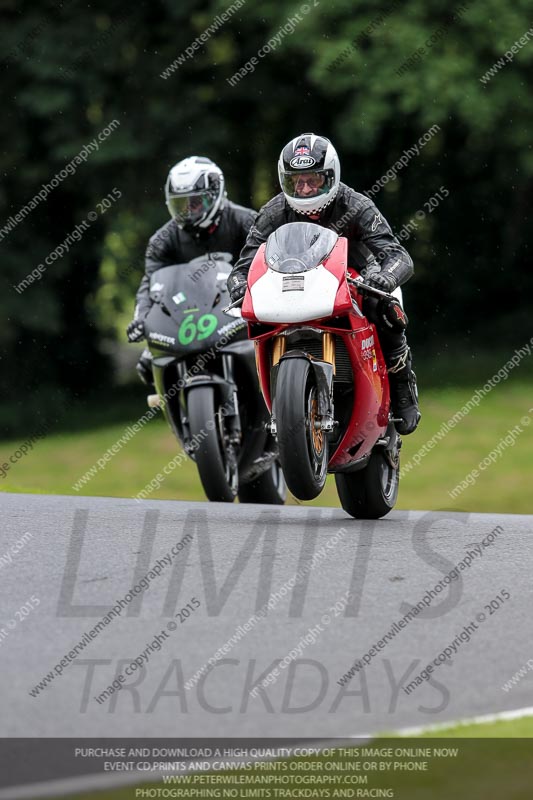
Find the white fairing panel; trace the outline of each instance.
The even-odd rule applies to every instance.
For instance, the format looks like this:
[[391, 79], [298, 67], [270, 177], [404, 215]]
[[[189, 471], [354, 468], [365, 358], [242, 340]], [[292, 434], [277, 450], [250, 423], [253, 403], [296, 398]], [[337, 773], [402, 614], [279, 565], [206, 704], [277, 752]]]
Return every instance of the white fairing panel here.
[[392, 295], [398, 299], [403, 309], [403, 296], [401, 287], [397, 287], [392, 293]]
[[268, 269], [266, 273], [253, 284], [251, 294], [255, 316], [260, 321], [268, 323], [294, 323], [308, 321], [332, 315], [339, 284], [338, 279], [321, 265], [315, 269], [299, 273], [281, 273]]

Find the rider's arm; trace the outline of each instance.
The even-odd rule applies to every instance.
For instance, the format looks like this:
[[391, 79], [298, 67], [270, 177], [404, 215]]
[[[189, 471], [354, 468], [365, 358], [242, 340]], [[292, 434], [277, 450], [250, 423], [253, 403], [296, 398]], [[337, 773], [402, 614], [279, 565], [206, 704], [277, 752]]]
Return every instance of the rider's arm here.
[[359, 212], [354, 221], [354, 234], [367, 246], [378, 262], [381, 272], [389, 273], [395, 278], [397, 285], [401, 285], [411, 278], [414, 272], [413, 261], [405, 249], [394, 235], [389, 224], [370, 199], [366, 198]]
[[254, 223], [249, 231], [239, 257], [230, 274], [228, 281], [228, 286], [231, 290], [233, 283], [241, 283], [243, 279], [246, 279], [252, 262], [256, 252], [260, 245], [264, 243], [275, 228], [268, 210], [264, 207], [260, 211]]
[[172, 265], [178, 261], [176, 250], [176, 236], [172, 226], [175, 223], [171, 222], [160, 229], [150, 238], [145, 255], [145, 272], [142, 278], [136, 297], [136, 303], [134, 317], [138, 319], [144, 319], [153, 305], [149, 295], [150, 287], [150, 277], [154, 272], [162, 267]]
[[257, 212], [250, 210], [250, 212], [246, 214], [240, 214], [238, 222], [238, 229], [236, 237], [236, 245], [235, 249], [239, 254], [238, 259], [240, 254], [247, 241], [247, 238], [258, 216]]

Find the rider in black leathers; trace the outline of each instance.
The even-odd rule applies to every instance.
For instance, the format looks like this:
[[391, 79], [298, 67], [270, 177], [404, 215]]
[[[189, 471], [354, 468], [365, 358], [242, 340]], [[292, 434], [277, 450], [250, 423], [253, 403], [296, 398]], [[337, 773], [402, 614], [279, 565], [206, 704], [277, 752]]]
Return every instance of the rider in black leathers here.
[[[337, 154], [329, 139], [311, 134], [302, 134], [287, 144], [282, 151], [278, 166], [281, 187], [283, 191], [262, 207], [228, 280], [228, 287], [233, 302], [243, 296], [246, 289], [247, 275], [256, 251], [274, 230], [286, 223], [310, 220], [315, 223], [334, 230], [348, 239], [348, 266], [356, 268], [370, 285], [389, 293], [409, 279], [414, 272], [412, 259], [393, 234], [389, 225], [378, 210], [373, 201], [340, 182], [340, 166]], [[389, 372], [393, 416], [401, 419], [396, 424], [398, 432], [405, 435], [415, 431], [420, 418], [415, 374], [411, 367], [411, 357], [405, 334], [406, 318], [401, 309], [392, 315], [383, 302], [367, 296], [364, 301], [363, 312], [376, 326], [383, 353]]]
[[[166, 203], [172, 218], [150, 238], [145, 257], [145, 271], [137, 293], [134, 318], [127, 328], [128, 341], [135, 342], [144, 338], [144, 321], [152, 305], [150, 294], [150, 276], [161, 267], [188, 262], [196, 258], [209, 254], [229, 258], [235, 263], [244, 244], [248, 233], [257, 215], [254, 210], [235, 204], [227, 199], [223, 173], [209, 158], [192, 156], [178, 163], [170, 170], [165, 189]], [[149, 350], [144, 350], [137, 367], [141, 379], [148, 385], [152, 385], [151, 355]]]

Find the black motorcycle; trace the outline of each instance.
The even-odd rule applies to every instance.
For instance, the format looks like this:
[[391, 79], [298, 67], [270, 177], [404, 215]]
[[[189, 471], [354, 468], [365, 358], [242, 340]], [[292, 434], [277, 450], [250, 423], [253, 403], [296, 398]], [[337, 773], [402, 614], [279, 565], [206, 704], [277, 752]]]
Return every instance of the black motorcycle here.
[[253, 343], [248, 340], [246, 323], [240, 318], [240, 311], [223, 312], [228, 302], [227, 281], [230, 269], [226, 254], [209, 254], [187, 263], [164, 267], [151, 275], [150, 296], [154, 302], [145, 322], [145, 334], [152, 357], [153, 372], [157, 395], [151, 399], [161, 406], [169, 425], [185, 451], [196, 464], [205, 493], [210, 501], [233, 502], [236, 496], [244, 503], [284, 504], [286, 496], [286, 486], [277, 458], [276, 442], [267, 430], [268, 413], [258, 384]]

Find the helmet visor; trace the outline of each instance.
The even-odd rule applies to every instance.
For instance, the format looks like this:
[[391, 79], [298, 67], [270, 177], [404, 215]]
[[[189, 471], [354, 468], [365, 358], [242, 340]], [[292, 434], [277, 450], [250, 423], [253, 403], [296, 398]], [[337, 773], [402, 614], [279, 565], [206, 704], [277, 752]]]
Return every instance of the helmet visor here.
[[329, 192], [334, 186], [334, 171], [329, 169], [327, 170], [303, 171], [285, 171], [281, 173], [281, 183], [283, 192], [289, 197], [293, 198], [304, 199], [316, 197]]
[[178, 223], [185, 225], [192, 225], [199, 222], [205, 218], [214, 205], [215, 198], [212, 192], [205, 191], [180, 195], [169, 196], [167, 203], [170, 214], [176, 219]]

